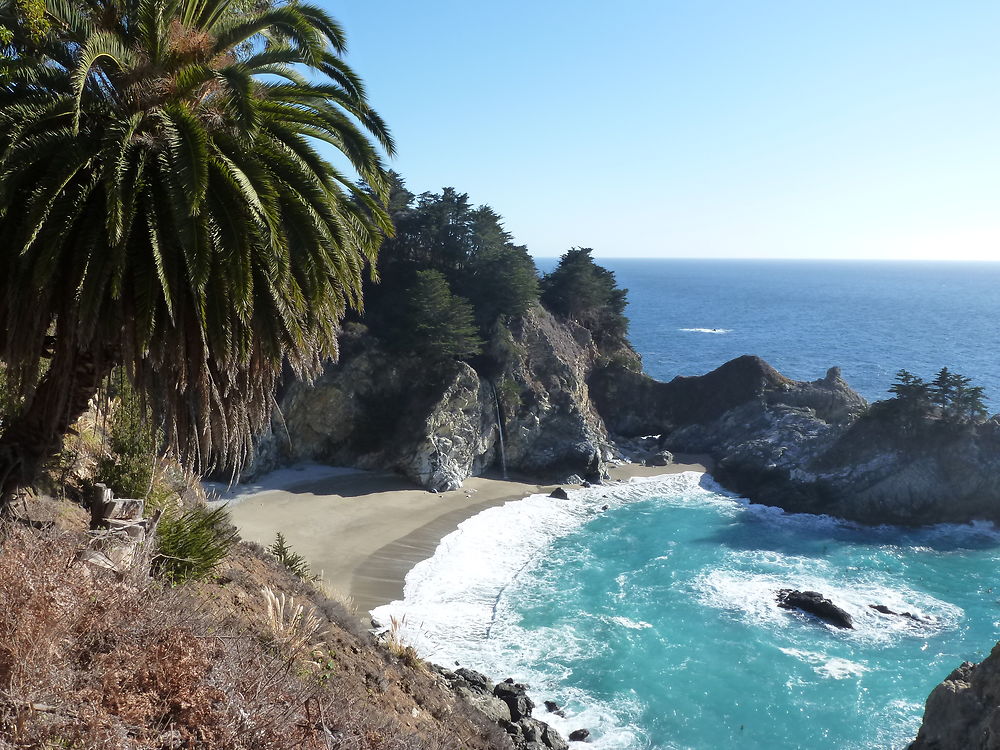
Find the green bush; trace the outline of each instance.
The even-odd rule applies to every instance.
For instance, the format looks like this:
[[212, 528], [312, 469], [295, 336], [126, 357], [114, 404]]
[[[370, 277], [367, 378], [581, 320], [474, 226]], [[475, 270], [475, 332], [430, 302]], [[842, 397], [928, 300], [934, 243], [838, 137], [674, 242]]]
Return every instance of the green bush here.
[[483, 341], [478, 337], [471, 304], [463, 298], [452, 294], [447, 281], [443, 274], [435, 270], [417, 271], [415, 282], [408, 291], [406, 302], [408, 329], [398, 342], [403, 348], [423, 356], [432, 361], [472, 357], [481, 352]]
[[157, 529], [157, 549], [153, 561], [154, 574], [173, 583], [204, 579], [218, 566], [238, 539], [238, 532], [230, 523], [228, 513], [224, 506], [211, 509], [204, 506], [199, 506], [185, 512], [174, 510], [164, 512]]
[[150, 491], [157, 456], [155, 431], [152, 427], [150, 409], [136, 394], [126, 379], [120, 373], [112, 384], [117, 387], [118, 397], [112, 409], [107, 439], [107, 449], [98, 460], [97, 479], [104, 483], [120, 497], [145, 498]]
[[16, 397], [14, 391], [8, 385], [8, 380], [5, 366], [0, 362], [0, 424], [13, 417], [17, 412], [19, 405], [19, 401]]
[[274, 543], [266, 549], [272, 555], [293, 574], [300, 579], [313, 581], [318, 580], [318, 576], [312, 574], [311, 568], [306, 560], [299, 554], [292, 549], [281, 532], [277, 532]]

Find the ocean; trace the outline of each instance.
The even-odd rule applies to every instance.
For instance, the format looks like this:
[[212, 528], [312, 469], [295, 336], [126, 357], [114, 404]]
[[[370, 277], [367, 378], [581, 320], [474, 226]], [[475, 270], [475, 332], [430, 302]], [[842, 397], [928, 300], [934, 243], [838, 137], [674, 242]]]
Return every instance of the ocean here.
[[[1000, 412], [1000, 263], [981, 263], [682, 260], [598, 260], [615, 273], [619, 286], [629, 289], [630, 336], [635, 347], [643, 356], [645, 372], [659, 379], [702, 374], [735, 357], [755, 353], [789, 377], [804, 381], [823, 377], [830, 366], [840, 366], [847, 382], [869, 401], [884, 398], [897, 370], [906, 369], [929, 380], [943, 367], [967, 376], [986, 389], [992, 412]], [[552, 270], [556, 260], [543, 258], [537, 262], [541, 271]]]
[[[574, 491], [567, 500], [536, 496], [485, 511], [466, 521], [407, 576], [403, 600], [375, 611], [380, 619], [405, 616], [404, 635], [424, 656], [443, 664], [461, 663], [500, 678], [511, 676], [530, 685], [535, 700], [553, 699], [566, 708], [566, 718], [542, 715], [564, 732], [589, 728], [593, 750], [678, 749], [902, 748], [915, 736], [928, 692], [963, 661], [981, 661], [1000, 636], [1000, 531], [986, 524], [907, 529], [873, 528], [748, 504], [700, 474], [686, 473], [642, 482]], [[881, 398], [900, 367], [928, 378], [943, 365], [972, 378], [1000, 408], [1000, 381], [995, 363], [1000, 347], [1000, 264], [941, 264], [618, 261], [607, 264], [630, 291], [631, 337], [649, 373], [661, 379], [705, 372], [742, 353], [759, 354], [793, 379], [816, 379], [837, 364], [850, 384], [869, 399]], [[774, 594], [780, 588], [816, 589], [853, 614], [857, 629], [845, 632], [775, 606]], [[870, 604], [916, 614], [917, 620], [880, 614]]]

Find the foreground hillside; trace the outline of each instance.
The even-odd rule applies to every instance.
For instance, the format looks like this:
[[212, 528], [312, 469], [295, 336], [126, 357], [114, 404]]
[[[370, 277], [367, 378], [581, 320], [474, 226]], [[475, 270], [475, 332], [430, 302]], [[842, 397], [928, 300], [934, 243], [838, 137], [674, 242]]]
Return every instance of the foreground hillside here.
[[20, 524], [4, 527], [0, 572], [0, 747], [13, 748], [340, 748], [512, 748], [508, 736], [452, 692], [445, 680], [407, 649], [375, 643], [346, 608], [313, 585], [300, 580], [257, 547], [240, 542], [208, 580], [171, 587], [148, 577], [141, 565], [121, 573], [99, 569], [78, 560], [88, 542], [79, 508], [53, 503], [49, 512], [61, 520], [43, 531]]

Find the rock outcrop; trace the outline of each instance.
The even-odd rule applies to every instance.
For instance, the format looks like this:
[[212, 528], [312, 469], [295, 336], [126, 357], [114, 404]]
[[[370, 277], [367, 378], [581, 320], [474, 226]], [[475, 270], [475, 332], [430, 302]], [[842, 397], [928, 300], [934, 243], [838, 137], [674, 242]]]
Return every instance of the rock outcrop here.
[[[416, 357], [387, 352], [358, 325], [346, 331], [341, 340], [341, 361], [330, 365], [312, 386], [292, 381], [282, 393], [270, 432], [262, 439], [248, 477], [299, 461], [314, 461], [374, 469], [398, 471], [424, 487], [439, 491], [455, 489], [467, 478], [499, 464], [501, 424], [508, 469], [556, 481], [575, 474], [586, 479], [601, 479], [605, 462], [616, 453], [590, 396], [588, 379], [598, 362], [606, 359], [585, 327], [557, 319], [538, 306], [509, 325], [509, 335], [494, 341], [486, 354], [488, 378], [463, 362], [428, 363]], [[638, 363], [638, 356], [622, 343], [618, 356]]]
[[516, 750], [568, 750], [569, 746], [556, 729], [531, 716], [535, 703], [528, 697], [526, 686], [509, 679], [494, 685], [488, 677], [476, 671], [464, 668], [453, 671], [440, 667], [434, 669], [445, 679], [452, 691], [459, 695], [506, 732]]
[[812, 615], [821, 620], [838, 628], [845, 629], [854, 629], [853, 619], [847, 611], [838, 606], [818, 592], [787, 589], [780, 589], [776, 595], [776, 600], [779, 607], [788, 610], [798, 610]]
[[449, 362], [430, 369], [418, 360], [386, 353], [370, 340], [346, 338], [341, 362], [331, 366], [312, 386], [292, 381], [283, 394], [269, 434], [262, 439], [249, 476], [300, 461], [313, 461], [371, 469], [397, 470], [421, 485], [439, 491], [456, 489], [467, 476], [481, 472], [493, 459], [497, 430], [496, 419], [491, 417], [492, 395], [474, 370], [464, 362]]
[[932, 691], [927, 701], [922, 725], [915, 741], [908, 746], [908, 750], [1000, 750], [1000, 642], [987, 658], [979, 664], [963, 663]]
[[611, 432], [629, 438], [653, 434], [660, 435], [657, 445], [675, 451], [709, 454], [715, 460], [714, 477], [727, 488], [758, 503], [777, 506], [790, 511], [826, 514], [866, 523], [923, 524], [981, 519], [1000, 521], [1000, 419], [977, 425], [928, 424], [917, 434], [901, 430], [867, 405], [845, 382], [835, 367], [824, 378], [810, 382], [790, 381], [757, 357], [743, 356], [704, 376], [677, 378], [664, 384], [640, 374], [606, 369], [590, 378], [595, 401]]
[[537, 308], [511, 322], [504, 336], [495, 336], [475, 369], [465, 362], [432, 363], [385, 351], [359, 326], [343, 335], [341, 362], [330, 366], [313, 386], [293, 382], [286, 388], [270, 434], [262, 441], [251, 475], [286, 464], [306, 460], [399, 472], [435, 492], [456, 489], [468, 477], [499, 467], [501, 428], [507, 468], [542, 480], [564, 483], [601, 480], [607, 461], [622, 454], [615, 441], [634, 459], [657, 465], [671, 461], [671, 452], [708, 454], [715, 462], [713, 474], [725, 487], [754, 501], [798, 512], [826, 514], [867, 523], [921, 524], [982, 519], [1000, 521], [1000, 418], [978, 425], [929, 424], [917, 434], [899, 429], [849, 387], [836, 367], [814, 382], [791, 381], [758, 357], [742, 356], [705, 375], [658, 382], [636, 371], [639, 357], [625, 344], [610, 352], [597, 347], [588, 329]]

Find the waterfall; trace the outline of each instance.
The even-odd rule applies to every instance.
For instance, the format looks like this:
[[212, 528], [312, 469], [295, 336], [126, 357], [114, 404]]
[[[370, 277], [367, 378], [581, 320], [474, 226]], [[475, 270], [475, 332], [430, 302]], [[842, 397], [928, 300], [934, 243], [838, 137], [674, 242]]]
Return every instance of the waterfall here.
[[496, 420], [498, 431], [501, 462], [502, 474], [502, 478], [506, 480], [508, 478], [507, 471], [504, 442], [503, 429], [500, 406], [495, 386], [492, 381], [489, 381], [493, 395], [496, 412]]

